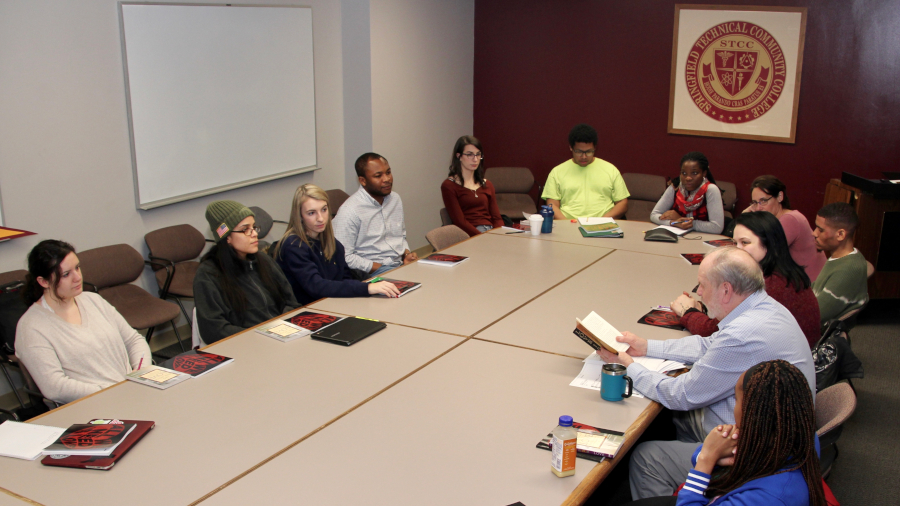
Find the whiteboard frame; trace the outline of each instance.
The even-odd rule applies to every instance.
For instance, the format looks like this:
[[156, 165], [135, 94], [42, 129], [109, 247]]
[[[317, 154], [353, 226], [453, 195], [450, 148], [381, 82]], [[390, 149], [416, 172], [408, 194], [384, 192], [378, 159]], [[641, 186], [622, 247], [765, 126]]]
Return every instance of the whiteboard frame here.
[[[312, 7], [305, 5], [245, 4], [219, 3], [180, 3], [158, 2], [140, 2], [118, 1], [117, 6], [120, 31], [120, 40], [122, 56], [130, 150], [136, 208], [140, 210], [148, 210], [231, 190], [300, 174], [312, 172], [323, 168], [318, 165], [318, 146], [316, 150], [316, 165], [307, 166], [237, 182], [144, 203], [141, 203], [138, 175], [136, 146], [132, 111], [131, 88], [129, 77], [125, 35], [125, 26], [123, 5], [154, 6], [236, 7], [271, 8], [309, 8], [312, 14]], [[316, 134], [318, 126], [317, 122], [316, 101], [314, 97], [313, 104], [313, 122], [316, 127]], [[315, 98], [315, 50], [313, 46], [313, 92]], [[311, 25], [313, 42], [315, 39], [315, 23]], [[316, 145], [318, 144], [318, 135], [316, 135]]]

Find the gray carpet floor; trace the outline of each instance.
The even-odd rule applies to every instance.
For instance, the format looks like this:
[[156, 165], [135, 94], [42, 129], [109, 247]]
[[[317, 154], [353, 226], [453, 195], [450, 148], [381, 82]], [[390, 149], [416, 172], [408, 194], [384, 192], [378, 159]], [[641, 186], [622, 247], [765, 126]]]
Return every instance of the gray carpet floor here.
[[864, 365], [865, 377], [853, 381], [857, 394], [857, 410], [845, 424], [837, 445], [840, 452], [827, 482], [843, 506], [874, 505], [900, 505], [900, 416], [900, 300], [887, 301], [874, 301], [860, 316], [859, 324], [850, 332], [853, 349]]

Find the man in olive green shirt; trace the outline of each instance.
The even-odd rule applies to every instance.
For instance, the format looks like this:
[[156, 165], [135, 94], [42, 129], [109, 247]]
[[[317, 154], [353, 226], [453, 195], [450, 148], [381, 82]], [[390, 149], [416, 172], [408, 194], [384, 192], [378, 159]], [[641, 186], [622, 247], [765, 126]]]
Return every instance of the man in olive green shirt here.
[[630, 195], [621, 175], [614, 165], [594, 156], [598, 139], [597, 131], [589, 125], [579, 124], [572, 129], [569, 135], [569, 143], [573, 158], [555, 167], [549, 175], [541, 197], [554, 208], [554, 219], [566, 219], [584, 217], [607, 217], [620, 218], [625, 215], [628, 205], [627, 199]]
[[817, 214], [813, 233], [817, 249], [825, 252], [830, 258], [825, 264], [812, 286], [819, 304], [822, 325], [833, 319], [837, 319], [849, 312], [864, 307], [868, 301], [867, 288], [867, 263], [864, 257], [854, 246], [854, 235], [859, 222], [856, 212], [848, 203], [834, 203], [824, 206]]

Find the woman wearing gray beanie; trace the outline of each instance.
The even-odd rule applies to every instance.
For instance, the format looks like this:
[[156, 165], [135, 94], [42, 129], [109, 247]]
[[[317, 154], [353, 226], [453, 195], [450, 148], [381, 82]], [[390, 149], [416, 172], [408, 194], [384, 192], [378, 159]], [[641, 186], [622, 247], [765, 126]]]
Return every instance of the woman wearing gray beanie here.
[[255, 223], [254, 213], [248, 208], [234, 201], [225, 200], [209, 203], [205, 214], [217, 243], [204, 255], [194, 280], [194, 296], [200, 335], [204, 342], [211, 343], [232, 335], [271, 319], [299, 306], [288, 282], [281, 270], [271, 257], [264, 253], [258, 254], [258, 228]]

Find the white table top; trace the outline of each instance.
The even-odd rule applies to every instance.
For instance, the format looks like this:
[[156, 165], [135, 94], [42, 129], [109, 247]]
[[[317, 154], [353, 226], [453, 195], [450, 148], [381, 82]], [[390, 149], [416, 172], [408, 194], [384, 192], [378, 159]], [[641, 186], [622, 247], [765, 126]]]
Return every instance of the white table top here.
[[530, 302], [499, 322], [474, 336], [481, 339], [582, 358], [594, 351], [573, 333], [576, 317], [583, 319], [593, 310], [621, 332], [629, 331], [648, 339], [671, 339], [686, 336], [687, 332], [636, 323], [655, 305], [667, 306], [684, 291], [690, 291], [696, 285], [698, 267], [689, 265], [684, 259], [617, 250], [573, 277], [553, 288], [541, 297]]
[[702, 241], [724, 238], [720, 235], [689, 232], [676, 243], [657, 242], [644, 240], [644, 232], [658, 226], [649, 222], [622, 220], [616, 222], [624, 232], [624, 238], [586, 238], [581, 235], [578, 229], [579, 225], [566, 220], [557, 220], [552, 233], [533, 236], [528, 232], [520, 234], [504, 234], [509, 230], [495, 229], [488, 233], [495, 235], [522, 240], [533, 240], [557, 242], [638, 252], [667, 256], [678, 256], [682, 253], [707, 253], [715, 249]]
[[198, 499], [363, 402], [462, 341], [459, 337], [391, 325], [349, 348], [304, 338], [286, 344], [251, 331], [209, 347], [208, 351], [235, 358], [233, 363], [163, 391], [127, 381], [39, 418], [34, 423], [63, 427], [103, 417], [156, 421], [156, 427], [108, 472], [43, 466], [38, 462], [0, 457], [0, 472], [3, 487], [46, 505], [127, 504], [134, 505], [185, 504]]
[[560, 504], [596, 464], [592, 461], [577, 459], [575, 477], [558, 478], [550, 472], [550, 452], [534, 448], [538, 441], [557, 425], [558, 416], [566, 414], [586, 423], [593, 422], [608, 429], [624, 431], [650, 403], [645, 399], [628, 399], [614, 403], [600, 400], [599, 392], [567, 386], [581, 368], [580, 360], [474, 340], [470, 340], [420, 371], [257, 470], [207, 499], [203, 505], [286, 504], [297, 500], [309, 504], [359, 504], [376, 505], [419, 504], [442, 505], [479, 504], [505, 505], [520, 501], [527, 505]]
[[309, 305], [314, 310], [330, 311], [432, 330], [468, 336], [491, 324], [556, 284], [611, 252], [607, 248], [586, 248], [578, 245], [547, 241], [518, 242], [510, 236], [483, 235], [445, 249], [446, 253], [470, 257], [467, 261], [453, 267], [447, 267], [414, 263], [387, 273], [382, 277], [423, 283], [421, 287], [398, 299], [375, 298], [325, 299]]

